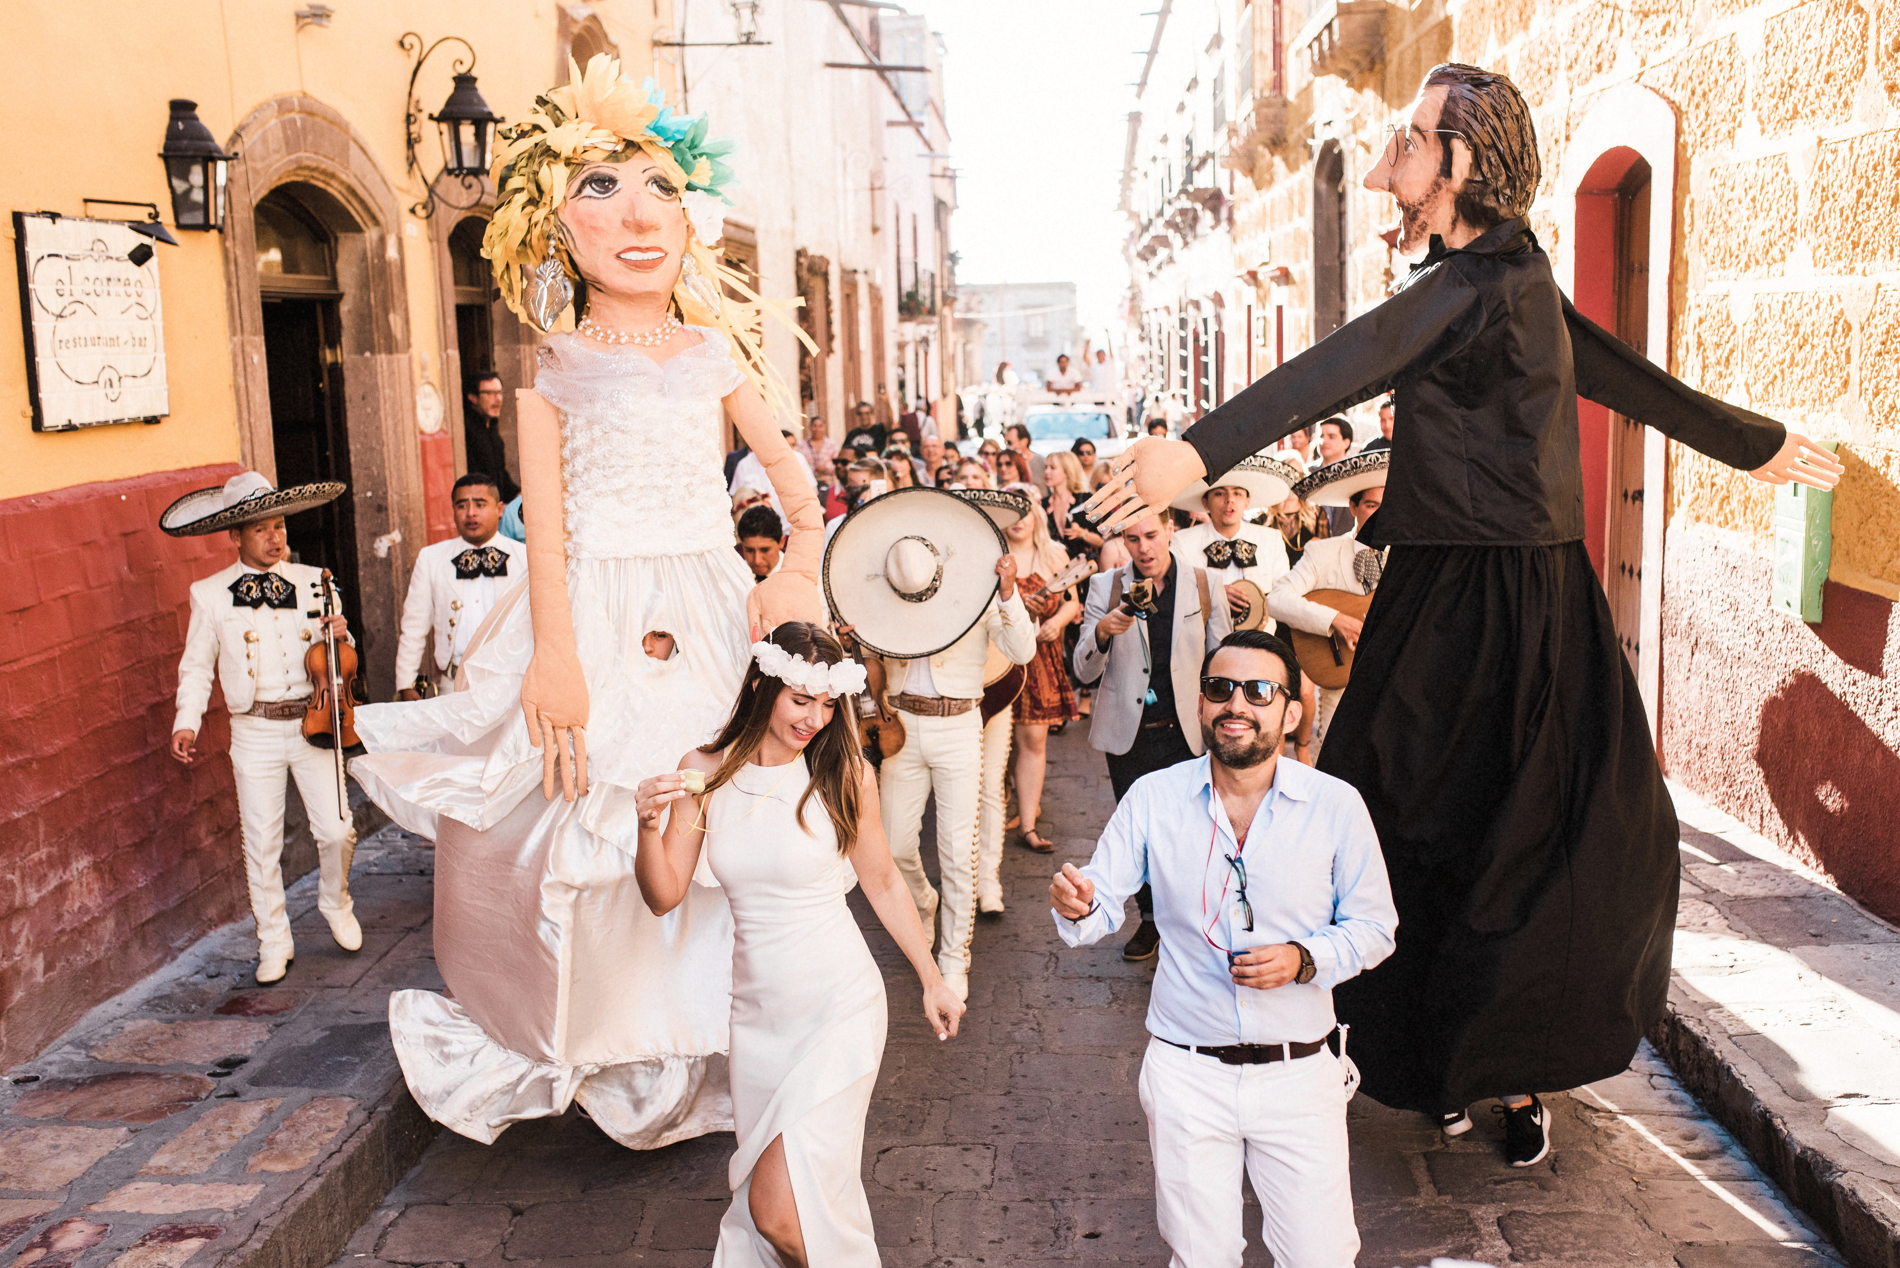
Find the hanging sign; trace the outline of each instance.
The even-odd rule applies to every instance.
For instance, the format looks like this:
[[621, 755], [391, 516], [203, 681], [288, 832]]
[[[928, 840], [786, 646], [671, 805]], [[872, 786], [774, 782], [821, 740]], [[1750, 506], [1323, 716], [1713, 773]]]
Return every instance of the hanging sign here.
[[142, 265], [131, 263], [130, 252], [152, 241], [117, 222], [16, 211], [13, 216], [21, 289], [28, 380], [34, 431], [63, 431], [108, 423], [156, 422], [169, 413], [158, 269], [149, 253]]

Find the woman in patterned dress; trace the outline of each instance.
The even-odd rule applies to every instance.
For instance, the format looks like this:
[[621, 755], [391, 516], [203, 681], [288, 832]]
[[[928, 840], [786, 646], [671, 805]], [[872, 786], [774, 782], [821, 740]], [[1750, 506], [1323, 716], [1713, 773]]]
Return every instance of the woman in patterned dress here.
[[1024, 845], [1040, 853], [1052, 852], [1055, 845], [1036, 831], [1046, 767], [1048, 729], [1079, 716], [1063, 653], [1063, 632], [1081, 611], [1072, 591], [1048, 594], [1044, 586], [1067, 566], [1070, 560], [1063, 548], [1050, 540], [1044, 515], [1032, 513], [1004, 530], [1011, 553], [1017, 563], [1026, 607], [1039, 622], [1037, 654], [1026, 667], [1026, 684], [1014, 704], [1014, 781]]

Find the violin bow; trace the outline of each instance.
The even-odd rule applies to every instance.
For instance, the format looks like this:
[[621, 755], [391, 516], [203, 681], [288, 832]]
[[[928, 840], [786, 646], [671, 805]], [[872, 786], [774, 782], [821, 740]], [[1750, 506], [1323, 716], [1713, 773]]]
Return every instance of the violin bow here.
[[335, 757], [339, 819], [349, 820], [345, 767], [343, 710], [340, 692], [341, 686], [337, 663], [335, 634], [328, 620], [334, 613], [334, 595], [332, 587], [332, 574], [326, 569], [321, 573], [324, 598], [326, 665], [330, 693], [329, 697], [334, 753]]

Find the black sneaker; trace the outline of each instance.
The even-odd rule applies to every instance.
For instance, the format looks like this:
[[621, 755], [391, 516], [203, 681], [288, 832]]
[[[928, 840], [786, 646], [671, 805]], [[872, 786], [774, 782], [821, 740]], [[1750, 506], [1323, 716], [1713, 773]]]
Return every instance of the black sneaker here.
[[1144, 919], [1123, 949], [1122, 957], [1125, 961], [1134, 962], [1144, 961], [1155, 957], [1158, 953], [1160, 938], [1158, 927], [1153, 921]]
[[1549, 1151], [1547, 1112], [1534, 1094], [1528, 1105], [1512, 1108], [1499, 1104], [1493, 1111], [1502, 1118], [1505, 1134], [1505, 1158], [1513, 1167], [1528, 1167], [1544, 1159]]
[[1437, 1126], [1447, 1136], [1454, 1137], [1464, 1134], [1471, 1129], [1472, 1123], [1466, 1111], [1461, 1109], [1444, 1113], [1436, 1117]]

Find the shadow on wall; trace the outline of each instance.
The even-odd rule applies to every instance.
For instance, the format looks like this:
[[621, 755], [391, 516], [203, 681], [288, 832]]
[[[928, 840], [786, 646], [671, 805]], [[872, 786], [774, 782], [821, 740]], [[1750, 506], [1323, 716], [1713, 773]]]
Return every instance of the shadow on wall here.
[[1803, 670], [1792, 675], [1763, 705], [1754, 758], [1780, 819], [1839, 885], [1885, 919], [1900, 920], [1900, 868], [1894, 856], [1894, 842], [1900, 838], [1900, 813], [1896, 813], [1895, 789], [1900, 789], [1900, 759], [1865, 722], [1818, 677]]

